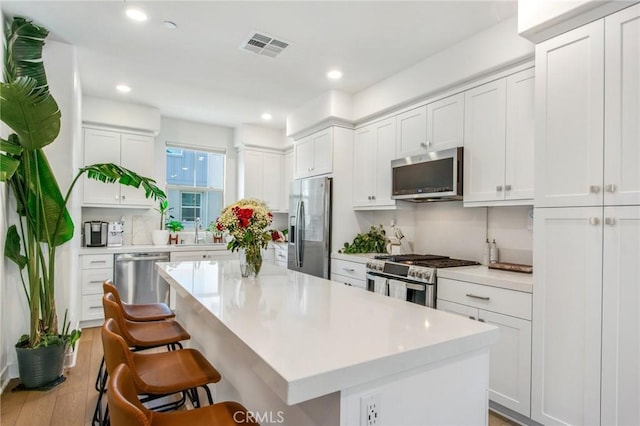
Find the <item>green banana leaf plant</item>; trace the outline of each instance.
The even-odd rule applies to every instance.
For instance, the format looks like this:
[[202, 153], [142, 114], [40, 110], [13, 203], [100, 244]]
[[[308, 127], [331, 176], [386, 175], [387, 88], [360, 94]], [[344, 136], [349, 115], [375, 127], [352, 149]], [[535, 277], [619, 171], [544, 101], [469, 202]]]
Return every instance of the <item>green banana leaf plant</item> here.
[[22, 336], [17, 346], [34, 348], [51, 344], [75, 343], [80, 333], [76, 330], [69, 331], [69, 324], [65, 315], [61, 333], [59, 333], [55, 299], [55, 279], [56, 249], [74, 236], [74, 224], [66, 206], [75, 185], [83, 175], [107, 183], [118, 183], [144, 189], [146, 197], [161, 200], [167, 199], [165, 193], [155, 185], [155, 181], [112, 163], [94, 164], [80, 169], [64, 196], [42, 148], [54, 142], [60, 132], [61, 112], [49, 90], [42, 58], [42, 50], [49, 31], [17, 16], [6, 26], [4, 77], [0, 87], [0, 118], [14, 132], [6, 139], [0, 137], [0, 182], [6, 182], [15, 198], [19, 221], [8, 228], [4, 251], [5, 256], [18, 266], [22, 285], [30, 311], [30, 334]]

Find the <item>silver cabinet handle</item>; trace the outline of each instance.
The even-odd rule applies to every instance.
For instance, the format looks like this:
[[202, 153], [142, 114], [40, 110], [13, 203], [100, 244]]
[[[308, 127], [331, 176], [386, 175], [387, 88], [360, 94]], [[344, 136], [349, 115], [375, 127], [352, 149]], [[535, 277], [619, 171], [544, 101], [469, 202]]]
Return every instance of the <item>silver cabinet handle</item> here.
[[126, 196], [123, 195], [121, 196], [122, 200], [125, 200]]
[[608, 225], [615, 225], [616, 223], [616, 219], [614, 218], [605, 218], [604, 221], [605, 224]]
[[597, 217], [593, 217], [589, 218], [589, 224], [592, 225], [599, 225], [600, 223], [600, 219]]
[[600, 192], [600, 188], [601, 189], [599, 185], [592, 185], [589, 187], [589, 191], [596, 194]]
[[101, 260], [99, 261], [90, 261], [91, 264], [106, 263], [106, 260]]
[[89, 281], [90, 285], [92, 283], [102, 283], [105, 281], [103, 280], [91, 280]]
[[351, 273], [355, 272], [355, 269], [353, 268], [349, 268], [343, 267], [343, 270], [349, 272], [353, 272]]
[[344, 282], [344, 284], [348, 286], [352, 286], [353, 285], [347, 282]]
[[468, 297], [469, 297], [482, 300], [490, 300], [490, 297], [475, 295], [470, 293], [465, 295]]
[[513, 188], [512, 187], [511, 185], [505, 185], [505, 191], [509, 191]]
[[607, 192], [614, 193], [616, 190], [616, 185], [614, 184], [607, 184], [609, 185], [605, 185], [605, 191]]
[[91, 306], [90, 305], [89, 310], [95, 310], [99, 309], [101, 310], [104, 308], [101, 306]]
[[501, 185], [497, 185], [499, 186], [496, 186], [496, 190], [497, 192], [501, 192], [503, 188]]

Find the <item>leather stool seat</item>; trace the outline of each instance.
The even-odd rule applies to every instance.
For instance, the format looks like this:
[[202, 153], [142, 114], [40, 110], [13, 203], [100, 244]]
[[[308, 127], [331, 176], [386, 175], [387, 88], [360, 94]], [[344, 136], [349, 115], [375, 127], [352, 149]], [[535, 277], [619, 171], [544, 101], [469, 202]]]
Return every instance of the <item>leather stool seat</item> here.
[[164, 426], [183, 425], [196, 426], [200, 425], [215, 426], [256, 425], [258, 424], [241, 404], [234, 402], [223, 402], [191, 410], [163, 413], [153, 412], [140, 403], [138, 399], [138, 390], [129, 367], [125, 364], [119, 364], [109, 377], [109, 386], [108, 401], [111, 408], [111, 418], [114, 425], [123, 426]]
[[165, 303], [139, 304], [129, 304], [121, 301], [117, 288], [109, 279], [103, 283], [103, 290], [104, 294], [111, 293], [114, 297], [116, 302], [120, 307], [126, 320], [143, 322], [152, 321], [158, 321], [175, 317], [175, 315]]

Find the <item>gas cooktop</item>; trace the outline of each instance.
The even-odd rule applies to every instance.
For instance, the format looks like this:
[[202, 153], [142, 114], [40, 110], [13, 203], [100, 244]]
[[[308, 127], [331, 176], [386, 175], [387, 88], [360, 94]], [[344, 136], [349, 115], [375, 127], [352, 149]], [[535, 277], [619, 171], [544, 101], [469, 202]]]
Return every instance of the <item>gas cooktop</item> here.
[[425, 254], [427, 255], [415, 254], [403, 254], [399, 255], [376, 255], [374, 259], [417, 266], [432, 268], [444, 268], [451, 267], [475, 265], [479, 264], [478, 262], [458, 259], [452, 259], [447, 256]]

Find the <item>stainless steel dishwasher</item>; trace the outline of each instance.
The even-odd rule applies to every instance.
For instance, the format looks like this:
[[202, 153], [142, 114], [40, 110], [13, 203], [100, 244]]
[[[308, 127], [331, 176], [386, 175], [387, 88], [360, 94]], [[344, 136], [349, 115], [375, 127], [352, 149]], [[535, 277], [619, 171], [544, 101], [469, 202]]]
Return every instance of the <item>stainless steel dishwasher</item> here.
[[121, 254], [115, 255], [115, 264], [114, 283], [119, 293], [122, 300], [127, 303], [154, 303], [163, 302], [169, 304], [169, 286], [164, 280], [159, 277], [155, 267], [155, 262], [164, 262], [169, 261], [169, 253], [157, 252], [159, 253], [141, 253]]

